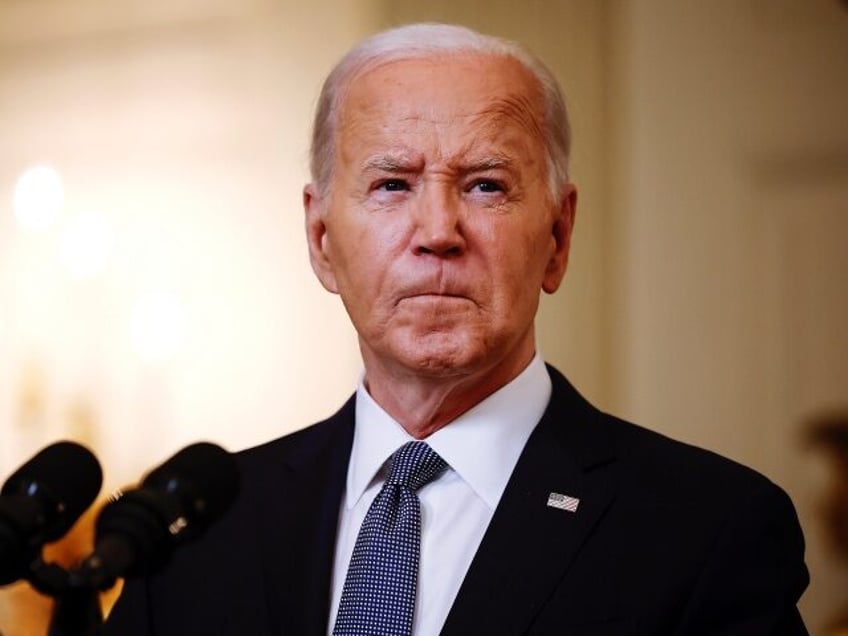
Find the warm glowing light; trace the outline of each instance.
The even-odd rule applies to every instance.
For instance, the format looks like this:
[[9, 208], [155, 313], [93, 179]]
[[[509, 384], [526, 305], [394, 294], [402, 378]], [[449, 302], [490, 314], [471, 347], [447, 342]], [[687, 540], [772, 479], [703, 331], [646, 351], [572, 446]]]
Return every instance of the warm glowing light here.
[[104, 216], [93, 213], [85, 213], [74, 219], [67, 227], [62, 238], [61, 253], [62, 262], [67, 270], [76, 278], [89, 278], [103, 271], [108, 264], [113, 250], [114, 238], [112, 228]]
[[137, 302], [133, 312], [131, 329], [133, 344], [138, 354], [146, 360], [153, 362], [164, 362], [174, 357], [181, 347], [185, 335], [186, 317], [182, 302], [175, 294], [168, 292], [156, 292], [144, 296]]
[[64, 203], [64, 191], [61, 178], [54, 168], [42, 165], [30, 168], [20, 176], [16, 184], [14, 195], [14, 205], [18, 222], [24, 230], [35, 231], [44, 229], [51, 225], [62, 210]]

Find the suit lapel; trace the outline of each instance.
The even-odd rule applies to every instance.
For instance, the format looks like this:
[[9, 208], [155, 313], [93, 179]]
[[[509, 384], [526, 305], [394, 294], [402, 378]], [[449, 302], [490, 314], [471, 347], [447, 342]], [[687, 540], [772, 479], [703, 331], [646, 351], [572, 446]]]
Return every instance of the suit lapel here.
[[[549, 367], [553, 383], [551, 403], [527, 443], [466, 576], [442, 631], [442, 635], [478, 633], [524, 633], [528, 627], [613, 499], [615, 491], [613, 473], [609, 468], [614, 459], [612, 443], [606, 438], [604, 426], [595, 420], [600, 416], [568, 383], [558, 372]], [[569, 511], [547, 505], [551, 492], [579, 499], [576, 511]]]
[[339, 508], [344, 489], [353, 434], [354, 402], [351, 398], [338, 413], [290, 447], [281, 461], [267, 467], [266, 482], [269, 486], [269, 499], [258, 512], [260, 540], [267, 605], [273, 634], [326, 634], [330, 597], [330, 590]]

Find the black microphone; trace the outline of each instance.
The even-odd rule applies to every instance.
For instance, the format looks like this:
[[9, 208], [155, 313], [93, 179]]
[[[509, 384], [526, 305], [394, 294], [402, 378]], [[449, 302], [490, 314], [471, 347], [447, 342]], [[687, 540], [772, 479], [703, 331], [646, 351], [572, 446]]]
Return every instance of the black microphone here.
[[201, 442], [186, 447], [147, 475], [139, 488], [127, 491], [103, 508], [96, 523], [95, 550], [82, 564], [77, 573], [92, 586], [98, 589], [106, 589], [119, 577], [129, 577], [155, 573], [167, 563], [176, 547], [199, 536], [231, 506], [239, 491], [240, 477], [234, 457], [219, 446], [206, 442]]
[[60, 441], [44, 448], [9, 477], [0, 491], [0, 585], [11, 583], [28, 575], [30, 565], [39, 557], [42, 545], [61, 538], [93, 502], [100, 490], [102, 482], [102, 472], [98, 461], [88, 449], [74, 442]]

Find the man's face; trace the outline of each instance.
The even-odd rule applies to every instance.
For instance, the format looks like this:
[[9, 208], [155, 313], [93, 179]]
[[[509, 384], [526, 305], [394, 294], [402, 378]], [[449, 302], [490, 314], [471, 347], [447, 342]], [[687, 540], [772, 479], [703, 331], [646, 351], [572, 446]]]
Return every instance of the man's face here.
[[385, 63], [354, 79], [339, 108], [333, 177], [327, 194], [310, 185], [304, 192], [311, 263], [327, 290], [340, 294], [358, 334], [366, 369], [421, 376], [476, 375], [502, 369], [515, 376], [535, 352], [533, 322], [541, 289], [555, 292], [565, 272], [575, 203], [574, 187], [568, 186], [560, 201], [553, 201], [548, 187], [541, 93], [533, 77], [512, 59], [478, 55], [444, 55]]

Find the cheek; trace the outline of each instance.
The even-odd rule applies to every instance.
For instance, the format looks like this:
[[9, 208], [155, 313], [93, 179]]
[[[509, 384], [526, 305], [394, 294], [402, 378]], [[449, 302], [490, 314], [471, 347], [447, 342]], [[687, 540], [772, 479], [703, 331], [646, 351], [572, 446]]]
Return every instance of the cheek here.
[[[546, 267], [552, 251], [553, 240], [537, 233], [531, 236], [518, 232], [512, 234], [513, 239], [498, 251], [492, 266], [500, 274], [492, 277], [502, 282], [501, 289], [506, 297], [503, 302], [519, 302], [523, 303], [534, 302], [540, 293]], [[495, 283], [495, 292], [500, 291]]]
[[377, 224], [362, 224], [348, 223], [334, 228], [336, 240], [331, 242], [329, 248], [333, 258], [335, 275], [340, 287], [340, 291], [348, 303], [352, 303], [365, 309], [379, 297], [385, 286], [397, 259], [397, 242], [392, 235], [390, 227], [381, 227]]

